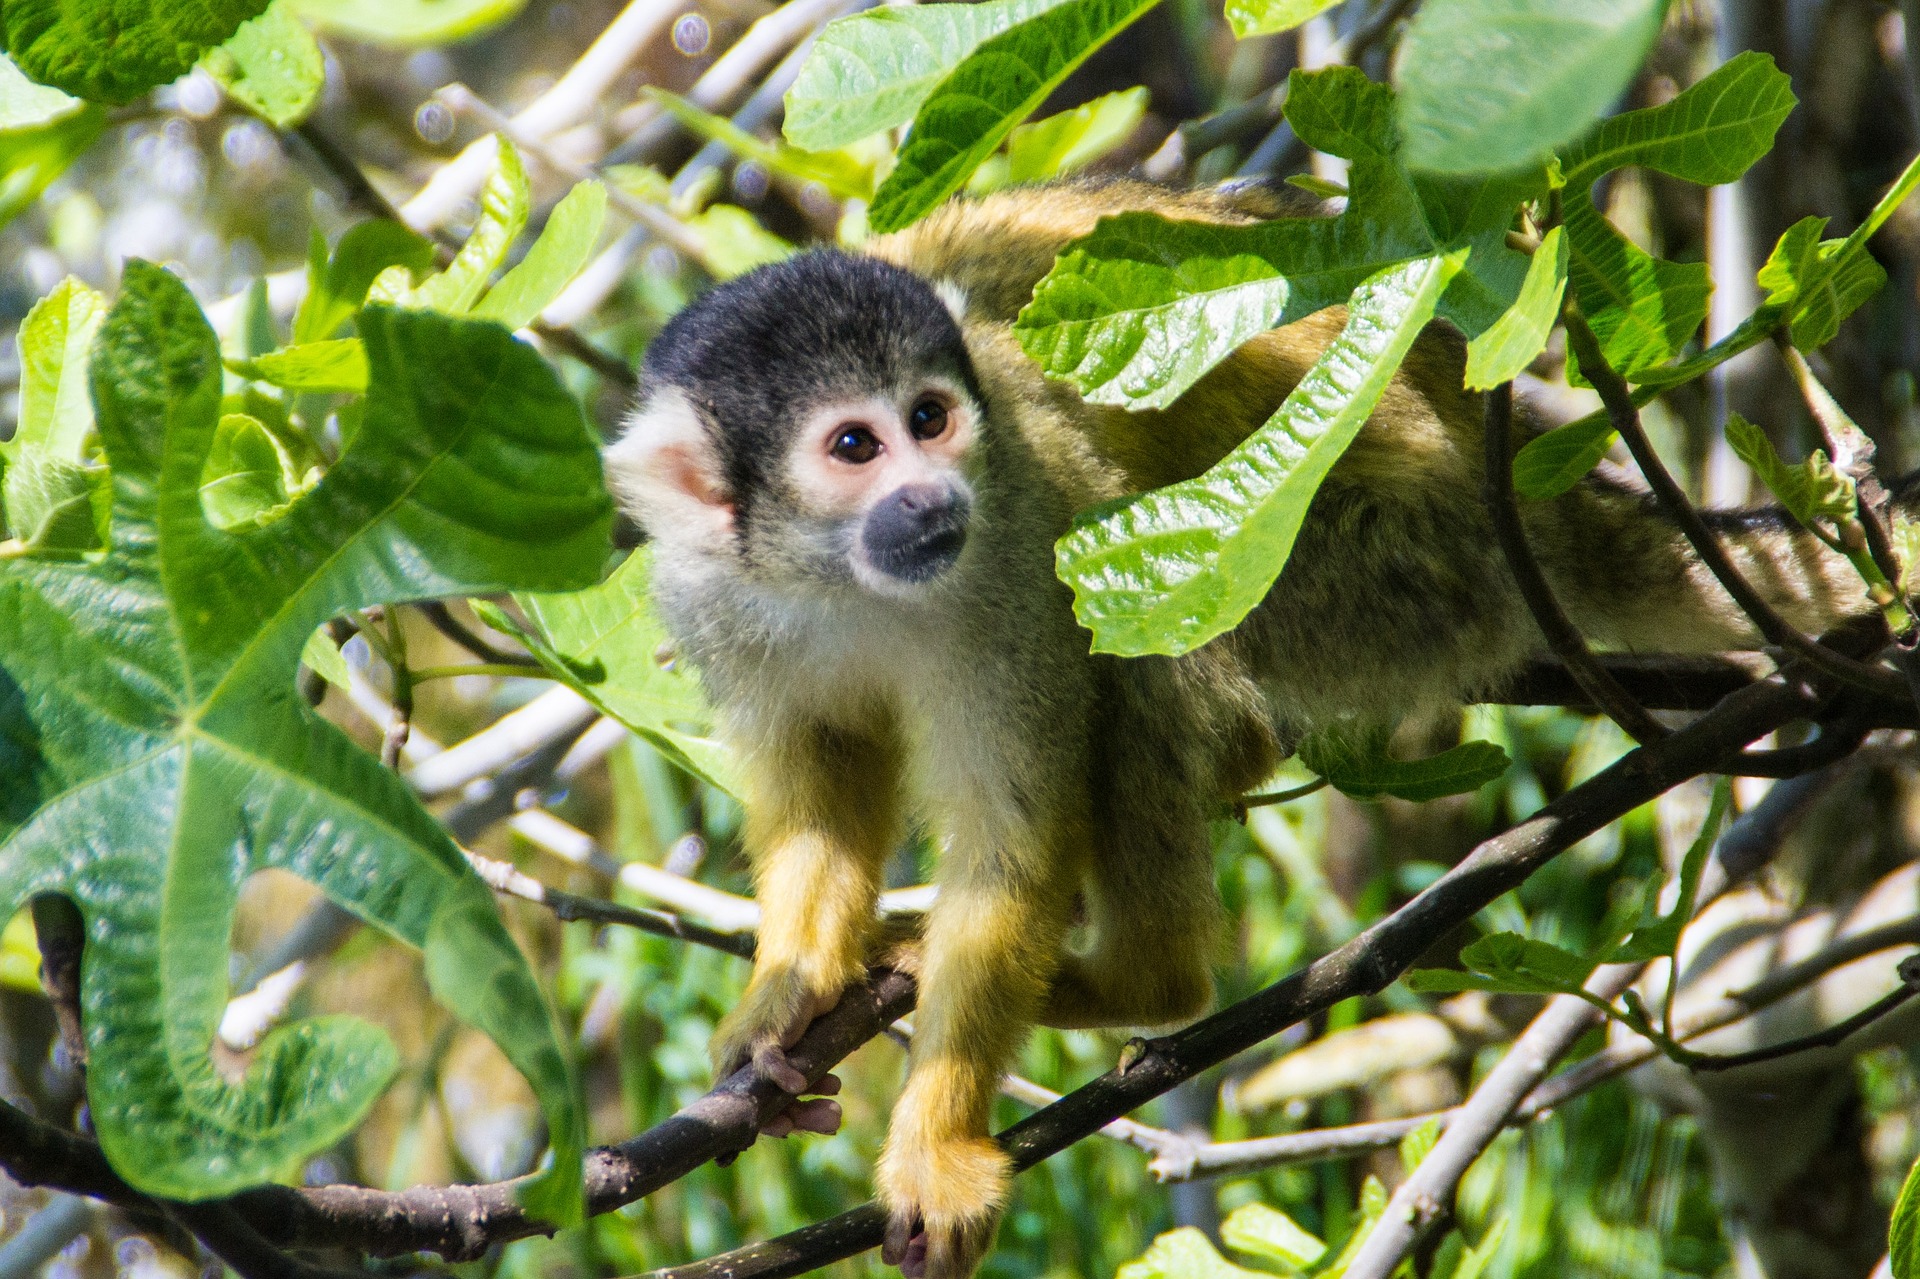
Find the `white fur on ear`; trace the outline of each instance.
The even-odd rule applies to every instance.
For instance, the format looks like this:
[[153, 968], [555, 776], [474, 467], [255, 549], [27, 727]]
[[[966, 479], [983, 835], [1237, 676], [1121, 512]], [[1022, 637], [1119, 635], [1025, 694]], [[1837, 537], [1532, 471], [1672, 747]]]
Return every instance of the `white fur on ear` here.
[[602, 452], [607, 485], [620, 506], [658, 540], [689, 532], [707, 537], [731, 530], [734, 511], [712, 444], [694, 406], [678, 390], [666, 390], [654, 395], [630, 417], [622, 435]]
[[934, 281], [932, 285], [933, 290], [952, 315], [956, 323], [964, 325], [967, 318], [967, 296], [965, 290], [956, 282], [949, 279]]

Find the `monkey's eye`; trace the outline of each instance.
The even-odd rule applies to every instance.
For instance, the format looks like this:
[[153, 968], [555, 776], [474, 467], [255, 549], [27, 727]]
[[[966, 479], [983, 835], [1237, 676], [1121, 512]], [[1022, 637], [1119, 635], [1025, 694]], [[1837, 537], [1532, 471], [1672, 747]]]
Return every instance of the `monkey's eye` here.
[[880, 442], [871, 429], [861, 425], [845, 426], [836, 436], [829, 450], [832, 457], [851, 464], [859, 465], [873, 460], [881, 450]]
[[938, 437], [946, 431], [949, 419], [948, 409], [936, 400], [928, 399], [919, 402], [911, 411], [908, 424], [912, 435], [919, 440], [930, 440]]

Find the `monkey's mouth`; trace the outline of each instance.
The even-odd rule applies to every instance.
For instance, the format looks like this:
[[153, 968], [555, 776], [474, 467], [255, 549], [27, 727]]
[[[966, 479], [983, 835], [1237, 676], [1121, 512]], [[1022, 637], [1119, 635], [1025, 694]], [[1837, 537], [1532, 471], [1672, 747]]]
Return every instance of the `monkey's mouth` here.
[[895, 579], [916, 584], [931, 580], [951, 567], [964, 549], [967, 535], [966, 514], [957, 511], [952, 519], [941, 521], [939, 525], [925, 529], [912, 537], [879, 545], [867, 544], [868, 558], [875, 568]]

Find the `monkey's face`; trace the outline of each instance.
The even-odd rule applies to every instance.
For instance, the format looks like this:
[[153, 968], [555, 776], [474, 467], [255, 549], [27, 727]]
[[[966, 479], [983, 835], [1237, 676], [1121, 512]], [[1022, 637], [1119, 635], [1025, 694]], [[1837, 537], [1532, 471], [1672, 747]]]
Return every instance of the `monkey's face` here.
[[844, 560], [845, 568], [860, 585], [884, 595], [908, 594], [942, 575], [957, 562], [965, 546], [974, 497], [964, 464], [978, 428], [978, 410], [963, 388], [945, 379], [930, 378], [899, 393], [820, 403], [802, 416], [787, 463], [784, 487], [794, 500], [795, 514], [813, 530], [813, 551]]
[[851, 588], [896, 599], [937, 593], [967, 549], [984, 415], [960, 321], [963, 304], [898, 266], [830, 251], [807, 253], [719, 286], [681, 312], [653, 341], [642, 374], [644, 399], [623, 436], [606, 453], [608, 479], [624, 506], [662, 547], [656, 562], [672, 572], [703, 572], [710, 584], [732, 579], [779, 591]]

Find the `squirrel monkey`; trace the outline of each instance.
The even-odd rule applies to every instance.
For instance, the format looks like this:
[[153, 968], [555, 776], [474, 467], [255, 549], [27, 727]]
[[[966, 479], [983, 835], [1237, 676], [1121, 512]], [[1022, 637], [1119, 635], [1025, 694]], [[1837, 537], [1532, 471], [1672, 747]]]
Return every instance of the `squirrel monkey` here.
[[[699, 666], [747, 778], [745, 836], [764, 915], [751, 985], [712, 1043], [719, 1072], [752, 1058], [801, 1086], [782, 1054], [876, 954], [882, 866], [913, 822], [938, 835], [939, 890], [916, 955], [920, 1007], [909, 1072], [875, 1176], [890, 1222], [884, 1256], [910, 1276], [966, 1279], [986, 1249], [1009, 1186], [1008, 1158], [987, 1134], [997, 1083], [1031, 1026], [1153, 1025], [1194, 1017], [1208, 1005], [1219, 916], [1206, 823], [1222, 804], [1264, 781], [1305, 730], [1347, 719], [1383, 725], [1496, 688], [1542, 645], [1482, 509], [1481, 401], [1463, 389], [1464, 343], [1441, 325], [1425, 334], [1316, 498], [1284, 573], [1238, 629], [1181, 658], [1094, 656], [1054, 570], [1054, 544], [1081, 508], [1200, 474], [1269, 417], [1345, 322], [1339, 307], [1254, 338], [1166, 410], [1137, 412], [1091, 405], [1026, 359], [1010, 326], [1060, 249], [1106, 215], [1134, 209], [1226, 224], [1297, 213], [1284, 191], [1258, 187], [1177, 193], [1130, 181], [1020, 189], [951, 204], [860, 254], [814, 250], [715, 288], [671, 320], [646, 352], [640, 405], [607, 455], [609, 483], [656, 544], [655, 595], [682, 651]], [[1711, 650], [1755, 644], [1750, 626], [1643, 492], [1597, 475], [1557, 500], [1525, 506], [1527, 533], [1568, 612], [1587, 634], [1614, 648]], [[1869, 606], [1845, 562], [1781, 516], [1749, 513], [1721, 521], [1735, 558], [1793, 622], [1810, 630]], [[832, 1127], [831, 1104], [811, 1101], [782, 1116], [785, 1127]], [[1091, 924], [1089, 945], [1064, 944], [1077, 917]]]

